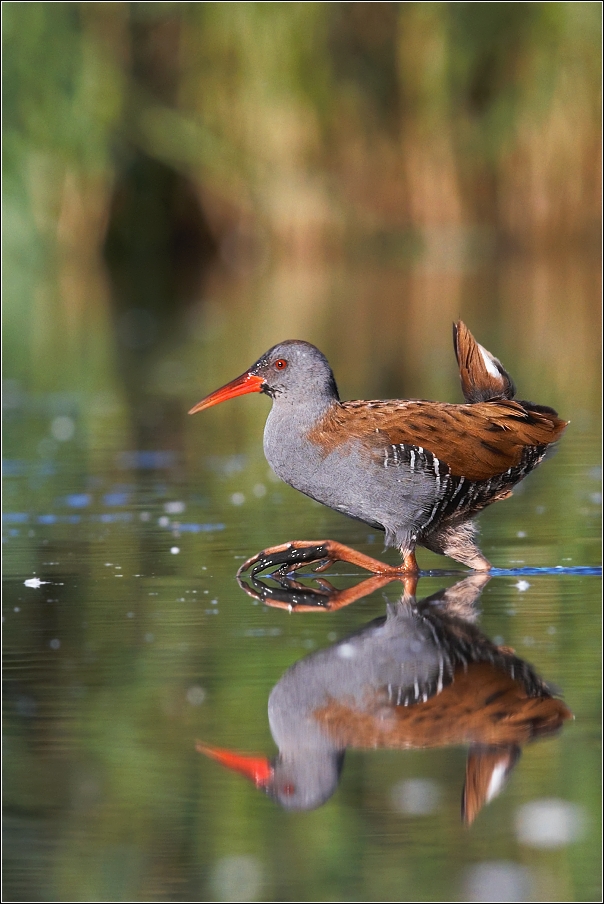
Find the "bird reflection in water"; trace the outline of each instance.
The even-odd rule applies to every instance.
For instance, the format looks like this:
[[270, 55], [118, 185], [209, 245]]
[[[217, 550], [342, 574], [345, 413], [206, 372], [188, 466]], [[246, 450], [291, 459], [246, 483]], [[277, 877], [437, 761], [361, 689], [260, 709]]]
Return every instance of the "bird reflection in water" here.
[[[268, 707], [270, 729], [280, 752], [274, 759], [244, 755], [197, 742], [197, 749], [225, 766], [243, 773], [287, 809], [308, 811], [325, 803], [337, 788], [346, 748], [409, 749], [469, 745], [462, 801], [462, 819], [470, 825], [483, 806], [500, 792], [525, 743], [553, 734], [572, 714], [530, 665], [507, 648], [495, 644], [476, 626], [476, 601], [489, 577], [475, 574], [422, 600], [415, 599], [416, 578], [403, 578], [404, 591], [399, 601], [387, 604], [386, 614], [329, 647], [308, 655], [289, 668], [270, 693]], [[239, 582], [248, 594], [270, 605], [303, 611], [339, 608], [394, 580], [387, 576], [374, 576], [349, 591], [338, 591], [322, 580], [316, 590], [288, 577], [278, 577], [276, 588], [256, 578]]]

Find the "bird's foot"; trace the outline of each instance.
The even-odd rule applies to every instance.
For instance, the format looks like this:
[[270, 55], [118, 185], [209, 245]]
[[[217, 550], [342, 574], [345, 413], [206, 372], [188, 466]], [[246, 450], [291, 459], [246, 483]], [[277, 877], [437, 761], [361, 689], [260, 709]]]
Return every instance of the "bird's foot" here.
[[[351, 587], [340, 590], [324, 579], [315, 578], [313, 582], [314, 586], [308, 586], [291, 578], [277, 574], [270, 577], [276, 582], [276, 586], [272, 586], [253, 576], [249, 578], [249, 582], [238, 576], [238, 584], [248, 595], [270, 607], [284, 609], [290, 612], [299, 612], [336, 611], [381, 588], [397, 578], [392, 576], [374, 575]], [[397, 579], [406, 580], [402, 575]]]
[[321, 572], [337, 561], [341, 561], [358, 566], [376, 575], [390, 576], [394, 578], [406, 575], [416, 575], [419, 570], [413, 552], [408, 552], [404, 557], [400, 567], [390, 566], [333, 540], [323, 540], [319, 541], [294, 541], [265, 549], [243, 563], [236, 574], [239, 576], [250, 568], [252, 577], [269, 568], [276, 568], [278, 574], [285, 576], [306, 565], [314, 565], [314, 572]]

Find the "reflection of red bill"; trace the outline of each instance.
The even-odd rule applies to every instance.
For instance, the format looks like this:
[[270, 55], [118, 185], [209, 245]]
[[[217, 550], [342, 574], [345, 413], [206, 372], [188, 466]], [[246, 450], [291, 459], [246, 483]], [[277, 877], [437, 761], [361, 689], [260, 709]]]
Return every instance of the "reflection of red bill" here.
[[268, 758], [264, 757], [239, 754], [226, 749], [208, 746], [197, 740], [196, 745], [196, 751], [214, 759], [222, 765], [232, 770], [240, 772], [255, 783], [256, 787], [265, 788], [273, 776], [273, 768]]

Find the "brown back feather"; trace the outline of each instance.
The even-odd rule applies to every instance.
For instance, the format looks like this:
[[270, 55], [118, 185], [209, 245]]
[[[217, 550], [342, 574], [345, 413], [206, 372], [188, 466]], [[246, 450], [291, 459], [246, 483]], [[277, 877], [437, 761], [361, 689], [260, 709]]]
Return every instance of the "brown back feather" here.
[[325, 454], [352, 438], [360, 440], [370, 451], [383, 460], [383, 450], [389, 445], [402, 443], [423, 447], [449, 466], [452, 474], [472, 480], [484, 480], [502, 473], [519, 464], [525, 447], [548, 446], [560, 437], [567, 424], [550, 409], [532, 408], [529, 404], [503, 400], [463, 405], [426, 401], [351, 401], [334, 404], [309, 433], [309, 439], [324, 450]]

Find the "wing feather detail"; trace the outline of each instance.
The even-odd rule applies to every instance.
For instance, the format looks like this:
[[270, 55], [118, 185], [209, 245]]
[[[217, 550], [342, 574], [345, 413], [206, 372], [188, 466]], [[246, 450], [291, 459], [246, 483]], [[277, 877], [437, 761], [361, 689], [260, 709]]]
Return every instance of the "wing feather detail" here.
[[567, 425], [553, 410], [527, 402], [503, 400], [461, 405], [428, 401], [351, 401], [334, 404], [308, 434], [309, 439], [328, 454], [336, 447], [353, 439], [359, 440], [371, 454], [382, 461], [390, 446], [409, 445], [426, 450], [454, 476], [475, 480], [487, 480], [519, 465], [526, 449], [547, 446], [558, 440]]

